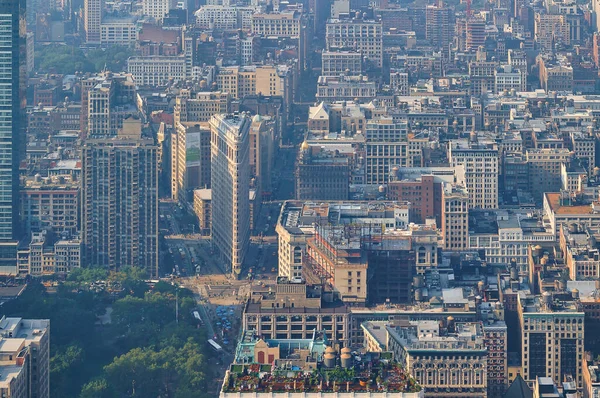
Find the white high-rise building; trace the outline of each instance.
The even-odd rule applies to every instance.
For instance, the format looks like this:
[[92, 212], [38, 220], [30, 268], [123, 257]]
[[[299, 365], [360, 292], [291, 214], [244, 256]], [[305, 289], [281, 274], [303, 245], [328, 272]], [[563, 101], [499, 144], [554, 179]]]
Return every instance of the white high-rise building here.
[[471, 145], [467, 148], [460, 148], [455, 144], [451, 144], [449, 148], [449, 156], [451, 165], [455, 167], [462, 164], [465, 168], [466, 187], [469, 195], [469, 208], [498, 208], [498, 150], [485, 147], [480, 147], [476, 145]]
[[216, 114], [210, 119], [211, 137], [211, 177], [212, 199], [212, 224], [211, 229], [213, 245], [218, 249], [221, 255], [231, 266], [231, 272], [236, 278], [240, 273], [244, 258], [248, 248], [250, 233], [250, 214], [249, 191], [250, 177], [249, 154], [249, 133], [251, 122], [250, 118], [243, 114]]

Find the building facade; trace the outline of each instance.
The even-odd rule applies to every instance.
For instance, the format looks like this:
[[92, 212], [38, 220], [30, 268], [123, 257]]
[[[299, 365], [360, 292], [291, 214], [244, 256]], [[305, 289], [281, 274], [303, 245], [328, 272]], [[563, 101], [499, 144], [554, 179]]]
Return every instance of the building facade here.
[[211, 226], [213, 244], [227, 262], [233, 275], [237, 277], [240, 273], [249, 242], [250, 234], [250, 213], [249, 192], [250, 178], [249, 155], [249, 141], [250, 119], [244, 114], [217, 114], [212, 117], [210, 122], [211, 134], [211, 176], [212, 202], [212, 219], [220, 222], [213, 222]]
[[81, 232], [85, 258], [88, 265], [104, 267], [116, 271], [125, 266], [136, 266], [145, 269], [149, 277], [157, 277], [158, 270], [158, 148], [153, 139], [142, 137], [141, 126], [139, 120], [130, 120], [120, 132], [119, 136], [110, 138], [87, 139], [82, 149]]

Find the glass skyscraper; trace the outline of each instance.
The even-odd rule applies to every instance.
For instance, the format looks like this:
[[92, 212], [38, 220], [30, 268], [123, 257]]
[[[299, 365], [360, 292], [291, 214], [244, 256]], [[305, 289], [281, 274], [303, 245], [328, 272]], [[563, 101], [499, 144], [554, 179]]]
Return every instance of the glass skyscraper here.
[[0, 274], [2, 268], [12, 262], [13, 252], [16, 262], [16, 248], [17, 242], [21, 237], [19, 226], [18, 204], [19, 190], [19, 172], [20, 160], [24, 158], [25, 138], [26, 72], [26, 27], [25, 0], [0, 0]]

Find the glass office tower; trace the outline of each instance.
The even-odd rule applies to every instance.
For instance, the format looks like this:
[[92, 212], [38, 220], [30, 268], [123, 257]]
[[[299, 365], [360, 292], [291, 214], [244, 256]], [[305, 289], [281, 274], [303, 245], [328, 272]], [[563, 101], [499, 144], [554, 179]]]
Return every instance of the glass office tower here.
[[20, 160], [24, 158], [25, 146], [25, 136], [26, 74], [26, 27], [25, 0], [0, 0], [0, 274], [10, 272], [6, 267], [13, 267], [13, 258], [16, 267], [16, 251], [17, 243], [21, 236], [19, 225], [18, 205], [19, 187], [19, 172]]

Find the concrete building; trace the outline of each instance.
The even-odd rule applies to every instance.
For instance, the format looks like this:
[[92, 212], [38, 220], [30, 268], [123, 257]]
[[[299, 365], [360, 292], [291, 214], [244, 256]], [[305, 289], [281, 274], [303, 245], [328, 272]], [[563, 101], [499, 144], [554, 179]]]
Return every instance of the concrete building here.
[[354, 76], [362, 74], [362, 56], [360, 52], [350, 51], [328, 51], [324, 50], [321, 55], [322, 63], [321, 76], [337, 77], [343, 74]]
[[208, 122], [178, 122], [171, 136], [171, 197], [175, 200], [190, 203], [193, 201], [192, 194], [193, 190], [199, 188], [209, 188], [211, 183], [211, 130]]
[[112, 17], [110, 18], [103, 18], [100, 28], [100, 44], [104, 46], [116, 45], [128, 47], [134, 45], [138, 37], [138, 25], [135, 17], [122, 17], [116, 18]]
[[366, 147], [366, 183], [375, 185], [386, 184], [389, 180], [393, 167], [405, 167], [422, 166], [422, 164], [413, 164], [413, 160], [409, 155], [408, 123], [404, 121], [396, 121], [390, 117], [382, 117], [367, 122], [365, 135]]
[[123, 128], [123, 119], [133, 115], [139, 115], [138, 109], [134, 106], [136, 99], [136, 85], [131, 74], [105, 72], [81, 81], [82, 91], [82, 104], [81, 109], [82, 119], [82, 125], [88, 136], [99, 137], [116, 136], [118, 129]]
[[358, 19], [332, 19], [327, 22], [326, 35], [326, 47], [328, 51], [350, 49], [359, 52], [371, 62], [375, 68], [381, 68], [383, 62], [382, 31], [382, 26], [380, 22]]
[[450, 48], [451, 37], [453, 30], [453, 23], [451, 9], [443, 5], [443, 0], [437, 3], [439, 4], [432, 5], [428, 5], [425, 10], [426, 19], [425, 32], [426, 39], [437, 49], [442, 51], [445, 59], [448, 58]]
[[454, 144], [449, 144], [448, 155], [452, 166], [464, 165], [465, 169], [466, 188], [469, 196], [469, 208], [489, 208], [493, 209], [498, 207], [498, 177], [499, 173], [498, 156], [498, 150], [476, 145], [472, 145], [464, 148]]
[[250, 33], [252, 29], [252, 15], [256, 12], [260, 12], [261, 8], [257, 6], [247, 6], [203, 5], [195, 13], [197, 27], [201, 29], [215, 29], [227, 31], [236, 31], [240, 29]]
[[32, 178], [26, 178], [20, 194], [20, 212], [23, 224], [23, 229], [26, 235], [46, 229], [51, 229], [59, 233], [73, 234], [77, 231], [78, 225], [79, 201], [80, 187], [79, 183], [71, 178], [62, 176], [48, 177], [42, 178], [39, 174]]
[[445, 327], [441, 328], [437, 321], [400, 321], [396, 324], [385, 326], [387, 349], [393, 352], [396, 359], [405, 366], [407, 370], [427, 391], [427, 396], [436, 397], [488, 397], [488, 348], [485, 344], [483, 329], [481, 323], [456, 323], [453, 317], [449, 316]]
[[27, 319], [2, 316], [0, 320], [0, 339], [3, 349], [0, 355], [0, 394], [8, 398], [50, 398], [49, 376], [50, 356], [50, 321], [46, 319]]
[[591, 354], [590, 356], [587, 352], [583, 360], [583, 394], [582, 394], [584, 398], [592, 398], [596, 396], [600, 396], [600, 367], [597, 362], [591, 359]]
[[177, 8], [177, 2], [174, 0], [142, 0], [142, 14], [149, 17], [161, 22], [163, 18], [168, 14], [170, 10]]
[[521, 91], [523, 87], [523, 83], [522, 80], [523, 76], [521, 70], [515, 69], [510, 65], [502, 65], [500, 68], [496, 69], [494, 76], [495, 82], [495, 93], [501, 93], [507, 91], [509, 92], [513, 90], [517, 91]]
[[442, 196], [442, 225], [441, 223], [443, 242], [443, 246], [446, 250], [459, 251], [468, 249], [468, 224], [470, 201], [467, 189], [462, 186], [453, 184], [445, 184]]
[[399, 95], [404, 96], [410, 96], [409, 73], [405, 71], [392, 70], [390, 73], [390, 85], [395, 92]]
[[560, 15], [540, 13], [536, 13], [535, 18], [535, 40], [538, 44], [540, 48], [547, 50], [552, 50], [557, 43], [561, 43], [567, 46], [571, 44], [570, 31], [566, 15]]
[[560, 149], [529, 149], [525, 152], [528, 165], [529, 181], [529, 190], [532, 194], [536, 202], [540, 202], [545, 192], [558, 192], [561, 188], [561, 164], [568, 163], [573, 154], [570, 150], [562, 148]]
[[318, 102], [349, 101], [356, 100], [368, 102], [375, 98], [377, 94], [377, 84], [373, 81], [369, 81], [368, 76], [351, 76], [342, 75], [338, 76], [320, 76], [317, 83], [317, 89], [316, 98]]
[[477, 51], [481, 46], [485, 45], [486, 33], [486, 22], [483, 18], [471, 17], [466, 20], [466, 28], [465, 49], [468, 51]]
[[[367, 217], [356, 217], [353, 224], [346, 225], [321, 223], [316, 225], [314, 236], [307, 240], [307, 259], [303, 266], [303, 274], [308, 282], [328, 284], [332, 290], [333, 297], [349, 304], [361, 306], [367, 303], [383, 303], [388, 300], [395, 303], [406, 303], [411, 301], [410, 287], [412, 282], [412, 276], [415, 271], [416, 251], [412, 228], [406, 229], [409, 205], [385, 202], [378, 202], [360, 206], [356, 209]], [[373, 217], [378, 213], [382, 218]]]
[[488, 365], [487, 369], [488, 377], [488, 397], [498, 397], [502, 396], [508, 387], [508, 360], [507, 356], [508, 342], [508, 331], [506, 322], [504, 320], [504, 308], [501, 302], [492, 303], [490, 302], [483, 302], [478, 305], [483, 327], [484, 343], [488, 350]]
[[495, 75], [498, 64], [495, 62], [479, 61], [469, 62], [469, 76], [471, 84], [470, 91], [471, 96], [476, 97], [480, 96], [485, 93], [491, 93], [495, 91]]
[[240, 274], [245, 255], [248, 247], [250, 235], [250, 213], [249, 192], [250, 178], [249, 155], [249, 141], [250, 119], [244, 114], [217, 114], [212, 117], [210, 122], [211, 134], [211, 170], [212, 212], [213, 220], [220, 221], [211, 225], [211, 232], [213, 244], [227, 262], [231, 272], [236, 277]]
[[293, 93], [293, 77], [291, 72], [287, 66], [283, 65], [263, 65], [261, 66], [248, 66], [242, 67], [236, 66], [220, 68], [216, 80], [220, 91], [229, 94], [232, 99], [241, 99], [247, 96], [255, 95], [270, 96], [281, 96], [287, 104], [291, 104], [291, 100]]
[[479, 210], [470, 209], [469, 214], [469, 249], [485, 253], [487, 265], [503, 266], [514, 263], [521, 271], [526, 272], [528, 261], [528, 249], [530, 245], [543, 244], [556, 241], [556, 235], [553, 229], [545, 223], [541, 216], [529, 214], [522, 214], [518, 211], [506, 210], [498, 210], [494, 211], [478, 209]]
[[422, 175], [421, 177], [414, 180], [403, 179], [403, 180], [390, 181], [387, 185], [387, 200], [407, 201], [411, 203], [411, 221], [421, 224], [425, 224], [427, 219], [435, 218], [437, 225], [441, 226], [442, 202], [442, 196], [444, 181], [434, 175]]
[[302, 24], [301, 15], [298, 11], [285, 11], [277, 13], [256, 13], [252, 15], [252, 32], [253, 34], [266, 37], [273, 36], [283, 38], [281, 37], [299, 38], [301, 35]]
[[64, 275], [81, 266], [82, 243], [80, 239], [76, 236], [64, 239], [60, 239], [51, 232], [44, 231], [40, 232], [33, 232], [30, 243], [20, 248], [17, 255], [17, 269], [18, 275], [22, 277], [31, 276], [45, 276], [61, 274]]
[[590, 125], [587, 132], [573, 131], [570, 134], [571, 146], [575, 156], [583, 161], [583, 165], [588, 173], [592, 172], [595, 166], [596, 158], [596, 142], [593, 135], [593, 130]]
[[273, 166], [275, 161], [275, 157], [278, 133], [278, 126], [274, 118], [257, 114], [252, 118], [252, 122], [250, 128], [250, 153], [249, 158], [251, 181], [253, 180], [252, 188], [256, 191], [257, 197], [256, 204], [260, 203], [264, 197], [270, 196], [272, 189], [271, 183]]
[[140, 120], [128, 119], [117, 137], [87, 139], [82, 149], [81, 235], [84, 248], [84, 256], [87, 265], [104, 267], [116, 271], [125, 266], [137, 266], [145, 269], [149, 277], [156, 277], [158, 273], [158, 167], [157, 156], [158, 148], [153, 139], [143, 137]]
[[553, 91], [562, 92], [567, 92], [571, 93], [573, 90], [573, 68], [567, 60], [561, 58], [557, 59], [540, 56], [537, 57], [537, 61], [539, 73], [540, 86], [548, 93]]
[[182, 89], [176, 99], [174, 111], [174, 119], [175, 123], [180, 122], [208, 122], [214, 114], [230, 112], [230, 98], [228, 93], [219, 91], [215, 92], [200, 92], [193, 94], [190, 90]]
[[301, 282], [293, 283], [285, 278], [280, 277], [277, 284], [271, 287], [270, 291], [256, 291], [252, 293], [244, 308], [243, 317], [243, 329], [248, 330], [254, 330], [265, 339], [276, 338], [276, 339], [311, 338], [316, 330], [324, 330], [327, 339], [344, 344], [349, 340], [350, 332], [348, 307], [338, 301], [330, 302], [324, 299], [326, 294], [320, 286], [311, 286]]
[[548, 220], [552, 228], [558, 236], [561, 225], [568, 225], [577, 224], [581, 226], [590, 226], [594, 227], [600, 224], [600, 203], [596, 201], [588, 201], [575, 198], [571, 198], [563, 193], [559, 192], [552, 193], [548, 192], [544, 193], [543, 214]]
[[184, 81], [188, 76], [190, 71], [187, 71], [186, 56], [162, 56], [140, 57], [130, 57], [127, 61], [127, 71], [133, 76], [135, 81], [138, 86], [164, 86], [172, 81]]
[[198, 189], [194, 191], [194, 203], [193, 203], [195, 215], [198, 217], [199, 223], [200, 233], [203, 235], [210, 235], [212, 220], [212, 193], [211, 189]]
[[301, 146], [296, 173], [296, 199], [301, 200], [347, 200], [349, 196], [350, 170], [351, 166], [350, 159], [342, 154], [339, 155], [332, 151], [328, 151], [316, 145], [311, 147], [306, 141]]
[[101, 36], [101, 28], [102, 16], [104, 9], [104, 0], [84, 0], [84, 29], [86, 42], [90, 44], [100, 44]]
[[[397, 242], [407, 243], [402, 247], [418, 247], [419, 256], [418, 263], [424, 267], [437, 265], [437, 241], [432, 243], [428, 238], [429, 230], [425, 228], [416, 232], [410, 229], [404, 230], [408, 224], [408, 217], [409, 207], [402, 203], [380, 202], [380, 206], [366, 202], [329, 202], [318, 204], [310, 202], [290, 201], [284, 203], [276, 227], [279, 245], [279, 276], [290, 279], [303, 278], [310, 281], [311, 275], [310, 270], [303, 271], [303, 260], [306, 253], [307, 243], [317, 232], [317, 226], [329, 222], [339, 228], [353, 224], [358, 225], [364, 225], [366, 229], [370, 228], [374, 231], [383, 231], [384, 239], [394, 240], [395, 233]], [[359, 292], [364, 295], [366, 279], [360, 280], [361, 288]], [[365, 246], [360, 249], [366, 252], [370, 251], [365, 239]], [[318, 274], [315, 279], [320, 280], [323, 274]], [[371, 272], [375, 275], [373, 261]], [[355, 231], [354, 238], [361, 236]], [[404, 242], [407, 238], [411, 243]], [[345, 276], [340, 273], [340, 277]]]
[[582, 227], [580, 232], [578, 224], [568, 225], [560, 225], [559, 241], [561, 249], [565, 259], [565, 263], [569, 272], [569, 277], [571, 281], [591, 280], [600, 278], [600, 253], [596, 241], [596, 237], [592, 229]]
[[528, 64], [526, 55], [524, 51], [509, 49], [507, 53], [508, 53], [508, 63], [512, 68], [521, 72], [521, 87], [519, 91], [527, 91], [527, 86]]
[[527, 381], [533, 381], [541, 377], [549, 377], [556, 383], [561, 383], [566, 375], [571, 375], [579, 388], [583, 387], [582, 364], [584, 345], [584, 313], [579, 310], [575, 302], [568, 300], [555, 300], [552, 294], [546, 291], [541, 296], [523, 295], [518, 295], [518, 309], [521, 332], [521, 361], [523, 369], [523, 378]]

